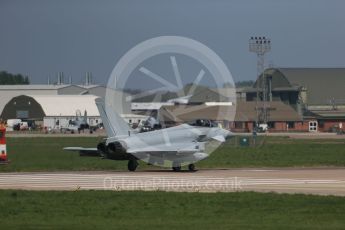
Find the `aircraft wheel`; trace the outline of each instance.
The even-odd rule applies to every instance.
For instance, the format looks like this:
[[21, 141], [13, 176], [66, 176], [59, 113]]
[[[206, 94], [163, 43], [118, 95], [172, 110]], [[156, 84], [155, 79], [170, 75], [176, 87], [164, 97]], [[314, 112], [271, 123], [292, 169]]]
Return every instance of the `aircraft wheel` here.
[[106, 146], [104, 142], [100, 142], [97, 146], [97, 151], [98, 149], [99, 154], [102, 159], [106, 159], [107, 157], [107, 151]]
[[172, 167], [173, 171], [177, 172], [181, 171], [181, 166], [176, 166], [178, 167]]
[[129, 160], [128, 163], [128, 170], [131, 171], [135, 171], [138, 165], [137, 161], [135, 160]]
[[189, 164], [188, 167], [189, 171], [195, 171], [195, 165], [193, 164]]

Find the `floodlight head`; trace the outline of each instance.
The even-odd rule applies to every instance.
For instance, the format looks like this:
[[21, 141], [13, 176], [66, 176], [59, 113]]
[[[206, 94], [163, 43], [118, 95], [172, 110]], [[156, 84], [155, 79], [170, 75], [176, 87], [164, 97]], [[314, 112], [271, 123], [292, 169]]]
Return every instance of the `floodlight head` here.
[[271, 42], [270, 39], [265, 36], [255, 36], [257, 37], [251, 36], [249, 42], [249, 51], [252, 52], [256, 53], [258, 55], [263, 55], [268, 52], [269, 52], [271, 48], [270, 46]]

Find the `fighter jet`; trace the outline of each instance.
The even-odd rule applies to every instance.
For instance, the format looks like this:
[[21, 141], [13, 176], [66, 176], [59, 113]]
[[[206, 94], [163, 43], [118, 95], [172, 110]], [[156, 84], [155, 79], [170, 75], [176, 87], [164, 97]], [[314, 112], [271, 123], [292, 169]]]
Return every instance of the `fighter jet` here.
[[126, 122], [112, 109], [106, 106], [102, 99], [98, 98], [95, 101], [99, 111], [108, 137], [98, 144], [97, 148], [69, 147], [64, 148], [64, 150], [71, 151], [77, 151], [82, 155], [98, 155], [107, 159], [116, 160], [128, 160], [128, 171], [136, 171], [138, 164], [138, 160], [142, 160], [148, 163], [157, 165], [164, 166], [166, 161], [171, 162], [171, 166], [174, 171], [180, 171], [182, 165], [188, 165], [189, 171], [195, 171], [195, 162], [205, 159], [209, 156], [205, 147], [208, 142], [213, 141], [220, 143], [225, 142], [226, 138], [231, 136], [231, 132], [218, 127], [215, 123], [205, 120], [199, 119], [190, 124], [183, 124], [176, 126], [147, 132], [139, 133], [135, 130], [132, 130]]
[[76, 112], [76, 117], [74, 120], [70, 120], [67, 126], [64, 126], [60, 128], [61, 132], [68, 132], [66, 131], [73, 133], [84, 131], [86, 129], [90, 129], [90, 133], [92, 133], [92, 132], [89, 125], [87, 121], [87, 113], [86, 109], [84, 112], [84, 116], [82, 117], [81, 118], [81, 113], [78, 109]]

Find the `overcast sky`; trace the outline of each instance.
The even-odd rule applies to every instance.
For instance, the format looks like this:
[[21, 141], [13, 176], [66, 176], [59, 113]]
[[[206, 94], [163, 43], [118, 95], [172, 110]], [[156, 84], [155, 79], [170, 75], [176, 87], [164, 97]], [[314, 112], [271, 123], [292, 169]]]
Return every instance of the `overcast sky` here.
[[140, 42], [157, 36], [170, 35], [185, 36], [200, 41], [212, 49], [224, 60], [236, 81], [245, 80], [254, 80], [256, 75], [256, 56], [248, 51], [248, 39], [253, 35], [266, 35], [272, 39], [272, 50], [266, 59], [268, 63], [277, 67], [345, 67], [345, 1], [341, 0], [234, 0], [113, 0], [105, 1], [93, 0], [0, 0], [0, 70], [29, 75], [32, 83], [46, 83], [48, 76], [54, 77], [58, 71], [63, 71], [66, 76], [72, 76], [74, 83], [79, 83], [86, 71], [92, 71], [95, 83], [105, 83], [117, 61], [132, 47]]

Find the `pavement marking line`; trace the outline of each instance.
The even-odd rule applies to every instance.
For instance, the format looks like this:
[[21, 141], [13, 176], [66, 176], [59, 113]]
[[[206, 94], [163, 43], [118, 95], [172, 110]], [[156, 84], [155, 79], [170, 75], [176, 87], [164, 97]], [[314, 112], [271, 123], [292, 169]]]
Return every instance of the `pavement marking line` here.
[[[268, 172], [276, 178], [270, 178], [266, 171], [257, 171], [257, 177], [249, 176], [233, 176], [236, 175], [243, 175], [249, 172], [244, 170], [215, 171], [212, 173], [220, 175], [207, 176], [192, 174], [180, 174], [172, 175], [164, 173], [158, 174], [152, 174], [136, 175], [121, 172], [107, 173], [92, 172], [82, 173], [78, 172], [72, 173], [0, 173], [0, 189], [22, 189], [45, 190], [72, 190], [76, 188], [86, 190], [90, 189], [105, 190], [140, 190], [189, 191], [191, 192], [196, 191], [205, 192], [220, 191], [224, 192], [239, 191], [255, 191], [260, 190], [264, 191], [289, 192], [294, 191], [300, 193], [308, 193], [318, 194], [341, 195], [345, 196], [345, 169], [339, 170], [344, 173], [344, 178], [337, 179], [333, 179], [329, 176], [318, 179], [317, 177], [309, 178], [294, 178], [291, 176], [287, 178], [286, 172], [297, 174], [293, 169]], [[279, 172], [283, 172], [283, 178], [277, 178]], [[338, 175], [339, 169], [337, 169], [335, 175]]]

